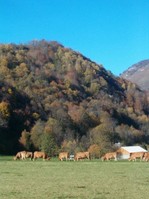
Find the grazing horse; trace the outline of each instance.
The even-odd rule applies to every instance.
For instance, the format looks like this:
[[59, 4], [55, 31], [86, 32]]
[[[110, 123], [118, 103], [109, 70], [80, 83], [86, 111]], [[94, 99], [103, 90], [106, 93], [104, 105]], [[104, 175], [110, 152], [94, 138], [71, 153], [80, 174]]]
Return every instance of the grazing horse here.
[[26, 158], [26, 151], [21, 151], [17, 153], [13, 159], [16, 160], [18, 159], [23, 160]]
[[106, 160], [110, 160], [113, 159], [117, 160], [117, 156], [116, 152], [109, 152], [111, 153], [107, 153], [103, 156], [101, 158], [102, 161]]
[[34, 153], [33, 160], [36, 160], [38, 158], [42, 158], [44, 160], [50, 160], [50, 159], [46, 153], [45, 152], [35, 151]]
[[69, 153], [68, 155], [68, 152], [62, 152], [60, 153], [59, 154], [59, 160], [62, 161], [65, 159], [67, 161]]
[[79, 161], [77, 160], [84, 159], [90, 159], [89, 152], [85, 151], [87, 152], [79, 152], [75, 154], [74, 160]]
[[140, 159], [140, 161], [144, 159], [143, 158], [146, 152], [134, 152], [136, 153], [131, 153], [130, 156], [131, 157], [127, 160], [132, 161], [136, 161], [136, 159]]
[[31, 161], [33, 157], [33, 153], [31, 152], [26, 151], [25, 159], [26, 158], [30, 158]]
[[149, 161], [149, 152], [145, 152], [143, 158], [144, 161]]

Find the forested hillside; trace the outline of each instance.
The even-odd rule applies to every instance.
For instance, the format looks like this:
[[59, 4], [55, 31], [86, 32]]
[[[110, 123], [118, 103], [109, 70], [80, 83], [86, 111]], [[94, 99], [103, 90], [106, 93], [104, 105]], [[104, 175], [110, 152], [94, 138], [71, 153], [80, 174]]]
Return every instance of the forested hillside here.
[[20, 45], [11, 44], [7, 45], [1, 44], [0, 47], [0, 153], [5, 153], [9, 154], [21, 149], [32, 150], [44, 150], [50, 155], [55, 155], [61, 150], [66, 150], [72, 153], [79, 150], [89, 150], [95, 154], [110, 150], [114, 147], [114, 143], [120, 142], [125, 145], [134, 144], [139, 144], [147, 146], [149, 142], [149, 105], [146, 93], [142, 91], [134, 84], [121, 78], [116, 77], [110, 72], [105, 70], [102, 66], [93, 62], [79, 53], [67, 48], [56, 42], [47, 42], [43, 40], [41, 41], [32, 41], [30, 44]]

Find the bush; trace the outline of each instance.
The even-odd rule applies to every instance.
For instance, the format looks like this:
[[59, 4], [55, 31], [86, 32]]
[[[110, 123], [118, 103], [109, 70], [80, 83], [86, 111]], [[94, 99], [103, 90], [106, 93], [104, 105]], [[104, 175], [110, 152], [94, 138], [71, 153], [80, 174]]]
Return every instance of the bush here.
[[90, 154], [90, 157], [93, 158], [99, 158], [100, 156], [100, 147], [96, 144], [94, 144], [90, 146], [88, 150]]

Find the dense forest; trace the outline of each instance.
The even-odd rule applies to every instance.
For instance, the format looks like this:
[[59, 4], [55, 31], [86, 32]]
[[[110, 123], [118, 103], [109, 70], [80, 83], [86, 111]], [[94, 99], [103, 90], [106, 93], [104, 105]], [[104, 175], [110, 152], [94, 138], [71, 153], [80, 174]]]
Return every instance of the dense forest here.
[[0, 47], [0, 154], [13, 154], [22, 149], [33, 151], [36, 150], [41, 150], [46, 152], [51, 156], [57, 155], [59, 151], [68, 151], [72, 153], [79, 151], [89, 150], [93, 156], [99, 156], [106, 151], [113, 150], [117, 146], [114, 144], [119, 142], [123, 145], [134, 145], [138, 144], [147, 148], [149, 143], [149, 103], [147, 94], [134, 84], [119, 77], [114, 76], [110, 71], [106, 71], [102, 65], [99, 65], [79, 53], [65, 47], [55, 41], [49, 42], [44, 40], [40, 41], [33, 41], [27, 44], [1, 44]]

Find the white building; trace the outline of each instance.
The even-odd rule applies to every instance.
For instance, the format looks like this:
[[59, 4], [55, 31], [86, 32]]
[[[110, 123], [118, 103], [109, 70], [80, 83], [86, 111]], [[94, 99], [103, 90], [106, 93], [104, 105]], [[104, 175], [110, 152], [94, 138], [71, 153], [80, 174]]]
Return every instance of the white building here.
[[120, 147], [117, 151], [117, 158], [120, 159], [129, 159], [130, 155], [130, 154], [135, 153], [146, 152], [148, 151], [139, 146], [123, 146], [125, 147]]

